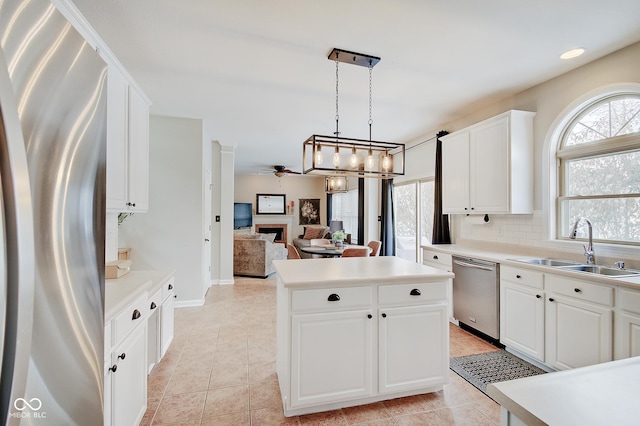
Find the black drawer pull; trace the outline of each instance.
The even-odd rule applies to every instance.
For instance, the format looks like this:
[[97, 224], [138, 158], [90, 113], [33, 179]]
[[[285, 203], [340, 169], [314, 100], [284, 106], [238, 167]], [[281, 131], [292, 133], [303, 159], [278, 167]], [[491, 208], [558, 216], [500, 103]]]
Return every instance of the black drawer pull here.
[[433, 259], [436, 260], [438, 260], [439, 259], [437, 255], [433, 255]]
[[122, 354], [118, 355], [118, 358], [124, 360], [126, 357], [126, 353], [123, 352]]
[[173, 285], [171, 284], [168, 285], [168, 290], [172, 290], [173, 289]]
[[367, 317], [368, 319], [372, 319], [372, 315], [370, 314], [368, 314]]
[[157, 308], [157, 306], [155, 302], [151, 302], [150, 309], [152, 310]]
[[581, 292], [581, 289], [577, 288], [574, 288], [574, 292], [579, 293]]
[[547, 299], [551, 302], [554, 302], [554, 299], [552, 298]]
[[421, 291], [418, 289], [413, 289], [410, 291], [410, 295], [413, 296], [419, 296], [421, 295]]
[[136, 320], [140, 318], [141, 316], [141, 314], [139, 310], [135, 309], [132, 316], [132, 320]]
[[117, 370], [117, 365], [114, 365], [107, 370], [109, 370], [115, 373]]
[[536, 298], [540, 299], [541, 297], [541, 295], [536, 295]]
[[385, 318], [387, 317], [387, 314], [386, 313], [382, 313], [382, 317]]
[[521, 279], [521, 275], [516, 275], [517, 280], [518, 279]]
[[334, 293], [334, 294], [329, 295], [328, 299], [327, 300], [331, 302], [338, 301], [340, 300], [340, 296], [339, 295]]

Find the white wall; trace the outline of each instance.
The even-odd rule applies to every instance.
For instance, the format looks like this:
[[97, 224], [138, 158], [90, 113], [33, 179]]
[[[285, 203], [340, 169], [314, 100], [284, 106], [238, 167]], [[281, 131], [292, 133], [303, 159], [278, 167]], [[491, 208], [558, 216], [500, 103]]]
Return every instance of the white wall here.
[[203, 146], [205, 139], [202, 120], [167, 117], [150, 116], [149, 173], [149, 209], [147, 213], [136, 214], [126, 219], [119, 227], [119, 247], [131, 247], [132, 269], [139, 270], [176, 268], [175, 289], [179, 305], [202, 304], [208, 285], [208, 276], [206, 282], [202, 265], [203, 235]]
[[256, 193], [273, 194], [285, 194], [288, 205], [294, 200], [294, 217], [293, 238], [302, 233], [303, 226], [299, 224], [299, 199], [306, 198], [315, 198], [320, 199], [320, 220], [322, 225], [327, 225], [326, 210], [326, 204], [325, 181], [323, 177], [314, 176], [292, 175], [283, 176], [279, 178], [272, 174], [260, 175], [251, 175], [246, 174], [235, 176], [235, 202], [239, 202], [252, 203], [255, 213]]
[[[473, 113], [449, 123], [444, 123], [432, 132], [421, 139], [426, 140], [442, 129], [452, 132], [511, 109], [518, 109], [536, 112], [534, 123], [534, 205], [535, 212], [531, 215], [492, 215], [489, 225], [477, 225], [468, 223], [464, 216], [456, 215], [452, 217], [453, 234], [455, 239], [473, 240], [542, 247], [549, 246], [548, 221], [548, 169], [544, 165], [547, 160], [546, 144], [554, 122], [568, 106], [585, 94], [600, 87], [621, 82], [640, 82], [640, 43], [636, 43], [610, 55], [496, 103], [479, 108]], [[407, 160], [407, 167], [411, 166], [410, 176], [432, 173], [432, 164], [420, 166]], [[414, 152], [410, 151], [409, 160], [413, 157]]]

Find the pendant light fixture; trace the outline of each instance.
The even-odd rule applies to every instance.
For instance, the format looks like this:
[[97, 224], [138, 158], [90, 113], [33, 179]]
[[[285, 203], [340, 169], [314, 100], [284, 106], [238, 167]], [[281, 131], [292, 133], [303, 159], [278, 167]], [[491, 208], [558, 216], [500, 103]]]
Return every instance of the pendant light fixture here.
[[[303, 173], [328, 176], [327, 184], [329, 190], [329, 177], [335, 184], [337, 176], [350, 176], [382, 178], [389, 178], [404, 175], [405, 167], [405, 148], [404, 144], [372, 140], [372, 69], [380, 61], [379, 57], [362, 54], [334, 48], [327, 58], [336, 62], [336, 112], [335, 116], [336, 126], [334, 136], [330, 136], [314, 134], [303, 142]], [[339, 126], [339, 66], [340, 62], [367, 67], [369, 72], [369, 140], [340, 137]], [[333, 155], [331, 164], [325, 165], [322, 153], [323, 148], [328, 149]]]

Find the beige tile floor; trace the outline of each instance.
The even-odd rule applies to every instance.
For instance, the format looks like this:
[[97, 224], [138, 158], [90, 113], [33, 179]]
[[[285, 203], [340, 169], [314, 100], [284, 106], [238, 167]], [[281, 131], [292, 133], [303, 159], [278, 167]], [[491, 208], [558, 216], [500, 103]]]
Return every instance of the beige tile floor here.
[[[175, 337], [165, 357], [152, 371], [148, 379], [148, 407], [142, 425], [307, 425], [498, 425], [500, 421], [500, 410], [498, 405], [450, 370], [450, 381], [442, 391], [317, 414], [288, 418], [283, 417], [275, 369], [275, 279], [237, 278], [233, 286], [214, 286], [208, 292], [204, 306], [177, 309], [175, 315]], [[460, 356], [496, 350], [496, 348], [451, 324], [451, 356]]]

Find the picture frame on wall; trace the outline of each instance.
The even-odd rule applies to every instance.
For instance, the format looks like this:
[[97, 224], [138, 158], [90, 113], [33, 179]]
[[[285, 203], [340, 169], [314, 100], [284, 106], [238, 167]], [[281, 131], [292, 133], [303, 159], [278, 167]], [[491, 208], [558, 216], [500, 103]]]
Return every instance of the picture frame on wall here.
[[305, 225], [320, 224], [320, 199], [299, 199], [299, 225]]
[[256, 214], [285, 214], [286, 210], [286, 194], [256, 194]]

